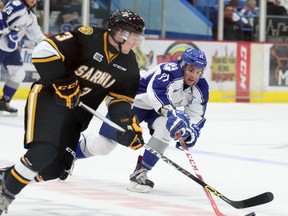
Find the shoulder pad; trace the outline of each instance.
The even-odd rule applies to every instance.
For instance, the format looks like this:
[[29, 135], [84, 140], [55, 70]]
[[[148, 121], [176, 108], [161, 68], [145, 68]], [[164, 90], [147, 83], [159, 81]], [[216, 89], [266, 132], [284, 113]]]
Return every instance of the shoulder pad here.
[[18, 0], [13, 0], [15, 1], [8, 2], [8, 4], [6, 4], [11, 6], [16, 10], [18, 10], [22, 9], [26, 7], [24, 3], [22, 1]]

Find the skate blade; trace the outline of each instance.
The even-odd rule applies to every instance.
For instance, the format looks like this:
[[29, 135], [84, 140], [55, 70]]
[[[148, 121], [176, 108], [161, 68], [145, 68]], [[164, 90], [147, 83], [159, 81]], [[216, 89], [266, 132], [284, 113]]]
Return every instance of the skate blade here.
[[153, 189], [149, 186], [145, 185], [141, 185], [131, 181], [129, 185], [127, 186], [127, 190], [140, 193], [148, 193]]
[[18, 115], [18, 113], [13, 113], [5, 111], [0, 111], [0, 117], [17, 117]]

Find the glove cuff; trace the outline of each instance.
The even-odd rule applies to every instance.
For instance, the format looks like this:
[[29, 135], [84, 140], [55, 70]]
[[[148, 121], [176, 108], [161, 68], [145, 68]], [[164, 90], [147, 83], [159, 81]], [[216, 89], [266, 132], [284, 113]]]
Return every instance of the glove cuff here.
[[175, 110], [176, 108], [172, 105], [168, 104], [170, 105], [165, 105], [160, 108], [157, 112], [158, 114], [164, 116], [164, 117], [168, 117], [168, 112], [171, 111]]

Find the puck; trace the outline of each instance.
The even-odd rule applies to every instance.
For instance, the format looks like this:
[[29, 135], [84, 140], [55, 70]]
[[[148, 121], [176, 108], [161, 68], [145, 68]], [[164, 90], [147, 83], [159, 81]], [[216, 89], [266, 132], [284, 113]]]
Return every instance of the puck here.
[[247, 216], [256, 216], [255, 212], [251, 212], [251, 213], [244, 215]]

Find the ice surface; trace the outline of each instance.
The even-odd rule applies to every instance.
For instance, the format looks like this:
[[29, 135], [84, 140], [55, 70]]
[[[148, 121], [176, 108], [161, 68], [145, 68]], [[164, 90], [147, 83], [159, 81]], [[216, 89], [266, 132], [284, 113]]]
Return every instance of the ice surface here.
[[[288, 216], [287, 202], [288, 190], [287, 184], [288, 180], [288, 104], [263, 104], [209, 103], [207, 110], [207, 120], [197, 144], [193, 149], [191, 153], [205, 182], [230, 199], [235, 200], [240, 200], [249, 198], [267, 191], [271, 191], [275, 197], [273, 201], [267, 204], [240, 210], [234, 208], [216, 196], [212, 195], [222, 213], [226, 215], [236, 216], [245, 215], [255, 210], [256, 216]], [[35, 215], [48, 216], [78, 216], [82, 215], [95, 216], [189, 216], [211, 216], [215, 214], [201, 186], [161, 160], [149, 174], [149, 178], [155, 182], [155, 188], [148, 194], [140, 194], [129, 191], [125, 188], [129, 182], [129, 175], [134, 169], [138, 155], [142, 153], [143, 149], [135, 151], [119, 145], [111, 154], [77, 161], [72, 175], [64, 182], [54, 181], [30, 184], [20, 193], [9, 208], [7, 216], [31, 216]], [[0, 117], [1, 144], [0, 159], [0, 165], [4, 166], [18, 160], [25, 152], [23, 145], [23, 118], [24, 100], [15, 100], [10, 103], [19, 109], [19, 117]], [[172, 144], [164, 154], [169, 158], [193, 174], [193, 170], [184, 153], [178, 150]], [[102, 122], [94, 117], [86, 133], [96, 132]], [[149, 138], [147, 127], [143, 125], [146, 142]], [[98, 112], [105, 114], [105, 107], [101, 107]]]

